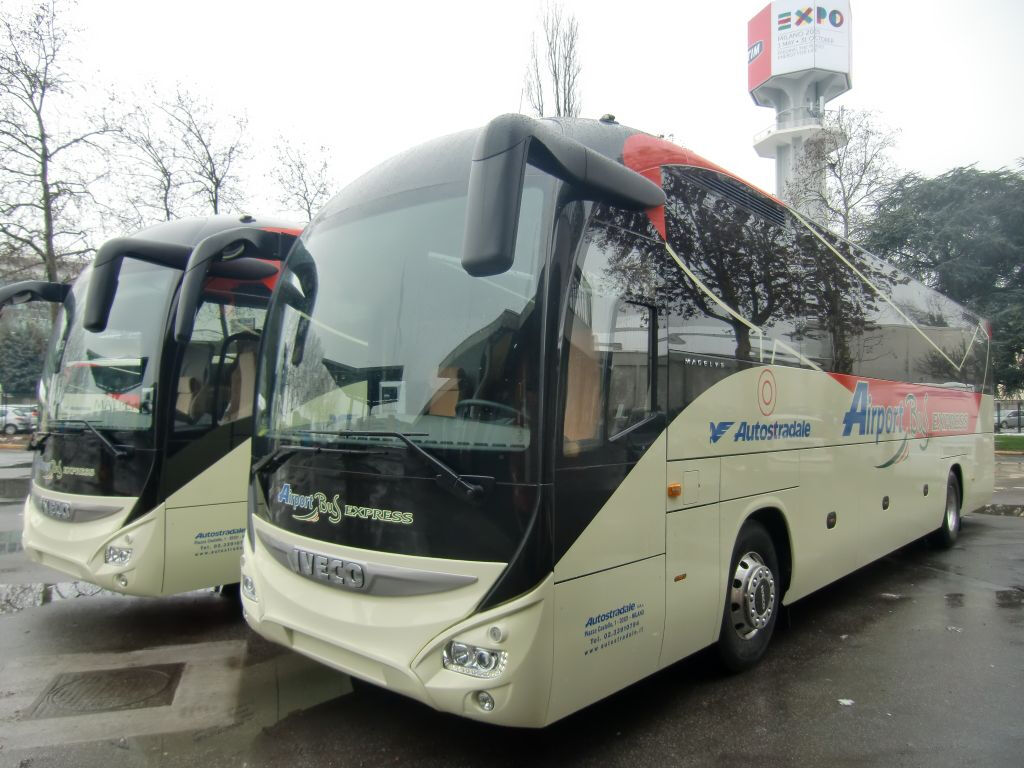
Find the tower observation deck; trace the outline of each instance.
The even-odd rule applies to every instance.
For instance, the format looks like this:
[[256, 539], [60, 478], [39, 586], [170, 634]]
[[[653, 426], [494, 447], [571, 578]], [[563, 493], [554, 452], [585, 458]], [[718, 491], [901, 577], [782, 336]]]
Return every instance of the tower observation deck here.
[[825, 103], [851, 89], [851, 17], [849, 0], [834, 0], [810, 7], [795, 0], [781, 0], [769, 4], [748, 22], [748, 89], [756, 105], [775, 108], [775, 123], [754, 136], [754, 148], [760, 156], [776, 159], [776, 196], [783, 199], [797, 158], [804, 143], [822, 130]]

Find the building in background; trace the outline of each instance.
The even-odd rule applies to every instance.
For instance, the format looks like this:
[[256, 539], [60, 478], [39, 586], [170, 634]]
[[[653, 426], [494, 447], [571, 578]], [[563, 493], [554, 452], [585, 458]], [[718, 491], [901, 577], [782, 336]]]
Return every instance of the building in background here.
[[[756, 105], [775, 108], [775, 123], [754, 137], [754, 147], [760, 157], [776, 159], [776, 196], [786, 200], [786, 189], [803, 144], [823, 130], [822, 123], [825, 104], [851, 88], [851, 16], [849, 0], [836, 0], [813, 6], [793, 0], [781, 0], [769, 4], [748, 22], [748, 89]], [[817, 211], [803, 211], [815, 219]]]

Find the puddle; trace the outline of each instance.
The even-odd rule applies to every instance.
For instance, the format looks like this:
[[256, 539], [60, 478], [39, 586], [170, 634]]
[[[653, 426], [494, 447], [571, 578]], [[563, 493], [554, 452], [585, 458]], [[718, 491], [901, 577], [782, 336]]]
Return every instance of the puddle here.
[[889, 602], [893, 602], [900, 601], [906, 599], [905, 595], [893, 593], [880, 593], [879, 597], [884, 600]]
[[963, 607], [964, 603], [964, 593], [950, 593], [945, 595], [945, 599], [948, 607]]
[[1014, 505], [1008, 505], [995, 504], [988, 505], [976, 511], [977, 513], [1001, 516], [1011, 516], [1024, 517], [1024, 506]]
[[[93, 653], [61, 657], [65, 669], [42, 683], [37, 667], [15, 668], [3, 683], [16, 694], [0, 701], [0, 723], [12, 723], [2, 755], [11, 756], [24, 749], [46, 748], [51, 756], [64, 756], [60, 764], [77, 765], [78, 747], [87, 741], [99, 750], [110, 750], [99, 764], [163, 765], [170, 754], [187, 759], [170, 761], [175, 765], [201, 765], [209, 762], [226, 765], [243, 765], [255, 742], [269, 728], [290, 715], [353, 692], [350, 677], [284, 649], [267, 661], [246, 664], [246, 641], [222, 641], [151, 648], [127, 653]], [[94, 717], [104, 713], [117, 713], [117, 730], [111, 731], [111, 717]], [[19, 711], [19, 698], [35, 702]], [[68, 727], [61, 725], [61, 718], [78, 718]], [[125, 751], [134, 753], [134, 759], [125, 758]]]
[[16, 531], [0, 531], [0, 555], [16, 553], [22, 551], [22, 531], [14, 530]]
[[186, 663], [178, 663], [58, 674], [22, 719], [43, 719], [164, 706], [171, 704]]
[[123, 597], [123, 595], [107, 590], [88, 582], [77, 580], [68, 582], [19, 584], [0, 584], [0, 614], [12, 614], [26, 609], [64, 600], [69, 600], [100, 595]]
[[997, 606], [1007, 608], [1020, 608], [1024, 603], [1024, 590], [1017, 588], [997, 591], [995, 593]]

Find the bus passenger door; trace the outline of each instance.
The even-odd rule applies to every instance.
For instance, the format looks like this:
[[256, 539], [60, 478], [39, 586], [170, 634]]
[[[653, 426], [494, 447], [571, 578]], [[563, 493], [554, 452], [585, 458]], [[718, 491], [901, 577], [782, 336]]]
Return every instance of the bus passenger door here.
[[585, 249], [570, 278], [561, 348], [560, 425], [555, 444], [554, 511], [555, 565], [555, 653], [549, 721], [599, 699], [657, 670], [664, 620], [664, 537], [665, 415], [657, 389], [657, 313], [649, 281], [643, 281], [642, 261], [655, 251], [630, 229], [591, 221]]
[[164, 592], [174, 593], [207, 586], [237, 582], [239, 575], [238, 561], [244, 531], [256, 360], [269, 290], [262, 286], [224, 285], [224, 279], [210, 278], [196, 317], [192, 336], [183, 349], [177, 379], [178, 385], [163, 477], [166, 493], [166, 551]]

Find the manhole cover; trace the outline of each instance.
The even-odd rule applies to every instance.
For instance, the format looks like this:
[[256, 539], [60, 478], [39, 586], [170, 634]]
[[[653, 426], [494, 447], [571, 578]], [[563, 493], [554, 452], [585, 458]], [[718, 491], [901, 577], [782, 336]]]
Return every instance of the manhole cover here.
[[54, 679], [28, 712], [25, 719], [40, 719], [162, 706], [171, 704], [185, 663], [168, 664], [74, 673], [63, 673]]

